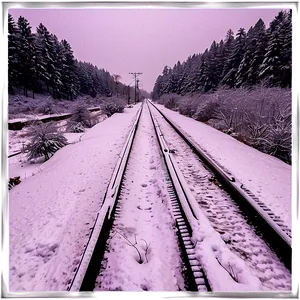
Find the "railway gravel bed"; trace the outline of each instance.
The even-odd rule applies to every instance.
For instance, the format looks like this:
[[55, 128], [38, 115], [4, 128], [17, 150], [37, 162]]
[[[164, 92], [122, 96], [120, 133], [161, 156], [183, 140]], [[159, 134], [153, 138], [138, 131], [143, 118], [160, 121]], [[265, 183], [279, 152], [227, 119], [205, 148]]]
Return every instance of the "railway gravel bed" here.
[[227, 244], [230, 250], [243, 259], [253, 272], [260, 280], [266, 290], [281, 290], [286, 291], [291, 290], [291, 274], [266, 243], [259, 235], [259, 231], [247, 220], [247, 216], [243, 213], [220, 184], [214, 176], [203, 164], [191, 149], [157, 111], [152, 108], [152, 110], [159, 123], [165, 139], [169, 147], [172, 151], [177, 163], [185, 178], [196, 200], [206, 216], [210, 221], [215, 230], [219, 233]]

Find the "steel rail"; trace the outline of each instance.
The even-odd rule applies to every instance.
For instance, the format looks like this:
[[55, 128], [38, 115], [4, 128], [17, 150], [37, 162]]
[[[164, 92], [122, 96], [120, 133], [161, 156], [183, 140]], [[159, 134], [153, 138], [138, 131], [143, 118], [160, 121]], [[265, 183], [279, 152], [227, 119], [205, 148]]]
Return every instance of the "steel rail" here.
[[[191, 239], [193, 235], [193, 228], [198, 228], [198, 222], [199, 218], [198, 215], [199, 209], [191, 192], [168, 147], [156, 118], [153, 115], [148, 104], [148, 107], [150, 115], [156, 134], [169, 176], [172, 182], [171, 192], [169, 191], [171, 198], [171, 203], [173, 215], [179, 234], [180, 242], [184, 255], [184, 260], [187, 266], [190, 288], [194, 291], [199, 291], [204, 292], [211, 291], [211, 288], [200, 263], [196, 258], [196, 252], [195, 254], [194, 244]], [[176, 196], [172, 198], [172, 190], [174, 190]]]
[[123, 177], [130, 153], [141, 115], [142, 105], [137, 113], [137, 114], [134, 122], [121, 151], [109, 184], [105, 193], [102, 205], [98, 213], [87, 244], [81, 258], [79, 265], [76, 270], [75, 274], [67, 289], [69, 291], [93, 291], [95, 282], [100, 270], [100, 266], [105, 250], [106, 243], [110, 229], [112, 225], [115, 211]]

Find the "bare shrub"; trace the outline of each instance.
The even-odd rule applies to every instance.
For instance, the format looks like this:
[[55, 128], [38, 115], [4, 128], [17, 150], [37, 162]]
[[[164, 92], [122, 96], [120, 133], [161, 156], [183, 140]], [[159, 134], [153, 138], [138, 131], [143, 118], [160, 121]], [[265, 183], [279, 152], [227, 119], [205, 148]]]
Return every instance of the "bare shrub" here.
[[256, 136], [251, 137], [253, 145], [257, 148], [269, 154], [279, 158], [286, 162], [291, 163], [291, 134], [292, 130], [291, 125], [291, 106], [290, 104], [283, 108], [278, 108], [272, 117], [267, 124], [258, 124], [253, 122], [253, 120], [247, 122], [251, 124], [253, 132], [255, 129]]
[[46, 115], [55, 114], [59, 113], [60, 111], [57, 106], [56, 106], [50, 101], [45, 103], [43, 103], [39, 108], [38, 106], [35, 110], [35, 113], [40, 114]]
[[178, 106], [178, 103], [181, 101], [182, 97], [182, 96], [175, 94], [164, 94], [158, 101], [158, 103], [163, 105], [167, 108], [172, 110], [176, 110]]
[[255, 95], [256, 103], [253, 103], [254, 99], [252, 97], [252, 103], [249, 103], [245, 115], [245, 119], [243, 131], [250, 145], [266, 153], [274, 156], [288, 163], [291, 163], [291, 95], [290, 90], [286, 89], [272, 88], [264, 88], [260, 87], [259, 89], [253, 91], [251, 96]]
[[206, 122], [210, 120], [214, 115], [217, 111], [219, 109], [220, 105], [216, 100], [212, 101], [208, 101], [204, 103], [198, 105], [197, 109], [193, 117], [195, 119], [202, 122]]
[[30, 143], [26, 147], [26, 151], [28, 151], [28, 159], [35, 159], [44, 156], [46, 161], [57, 151], [68, 144], [66, 139], [63, 134], [58, 132], [56, 126], [52, 123], [45, 123], [47, 124], [42, 124], [38, 126], [31, 126], [29, 129], [30, 134], [32, 137]]
[[262, 142], [265, 137], [266, 137], [268, 133], [268, 129], [270, 125], [267, 123], [263, 122], [263, 119], [257, 115], [253, 113], [245, 113], [244, 132], [250, 145], [262, 151], [265, 149], [263, 149], [264, 143]]
[[192, 98], [186, 97], [178, 104], [178, 109], [179, 113], [189, 117], [192, 117], [196, 112], [198, 105], [198, 101]]
[[239, 127], [241, 127], [243, 123], [243, 112], [235, 110], [227, 109], [227, 110], [223, 108], [223, 110], [221, 110], [215, 111], [214, 116], [217, 119], [223, 122], [224, 126], [223, 131], [228, 134], [233, 135], [239, 131]]

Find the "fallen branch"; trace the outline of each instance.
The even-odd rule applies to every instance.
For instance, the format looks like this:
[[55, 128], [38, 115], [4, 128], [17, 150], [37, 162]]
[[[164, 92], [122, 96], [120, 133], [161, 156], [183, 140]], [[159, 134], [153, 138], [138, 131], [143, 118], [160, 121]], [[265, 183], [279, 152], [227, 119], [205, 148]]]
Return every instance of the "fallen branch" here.
[[217, 257], [216, 258], [216, 259], [221, 266], [227, 271], [232, 278], [232, 279], [238, 283], [239, 282], [238, 277], [238, 275], [234, 270], [229, 261], [228, 264], [228, 269], [224, 267]]
[[143, 262], [140, 251], [138, 249], [136, 246], [137, 245], [136, 236], [137, 235], [133, 235], [135, 236], [135, 242], [134, 244], [121, 233], [120, 232], [116, 230], [116, 232], [122, 236], [128, 243], [124, 242], [128, 245], [134, 248], [137, 252], [139, 256], [139, 258], [138, 263], [140, 264], [144, 263]]

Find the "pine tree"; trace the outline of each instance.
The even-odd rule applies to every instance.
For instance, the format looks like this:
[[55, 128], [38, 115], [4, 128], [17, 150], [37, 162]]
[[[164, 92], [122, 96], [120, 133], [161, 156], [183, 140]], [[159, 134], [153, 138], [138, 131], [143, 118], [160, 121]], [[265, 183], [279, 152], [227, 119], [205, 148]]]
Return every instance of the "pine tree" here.
[[171, 68], [167, 66], [165, 66], [163, 70], [162, 77], [161, 91], [163, 94], [167, 94], [170, 93], [170, 82]]
[[113, 95], [113, 90], [114, 90], [113, 86], [114, 86], [112, 78], [109, 72], [107, 71], [106, 71], [102, 73], [102, 76], [103, 80], [102, 80], [104, 88], [105, 96], [110, 97]]
[[188, 72], [186, 80], [188, 81], [188, 84], [186, 84], [186, 92], [195, 92], [198, 90], [201, 83], [199, 81], [201, 77], [200, 76], [201, 73], [200, 70], [202, 63], [202, 62], [200, 59], [199, 54], [194, 54], [191, 58], [189, 62], [189, 65], [190, 71]]
[[219, 83], [222, 78], [222, 75], [225, 63], [225, 44], [223, 40], [221, 40], [218, 45], [217, 53], [216, 55], [217, 73], [219, 78], [218, 79]]
[[254, 85], [258, 82], [259, 68], [263, 61], [265, 52], [266, 51], [267, 43], [266, 31], [264, 22], [260, 19], [259, 19], [257, 23], [255, 25], [253, 29], [253, 36], [252, 41], [253, 47], [252, 51], [253, 55], [251, 58], [250, 66], [248, 72], [248, 76], [247, 81], [249, 85]]
[[257, 42], [254, 35], [255, 33], [255, 29], [251, 26], [247, 33], [245, 43], [245, 52], [243, 56], [243, 58], [238, 68], [236, 76], [236, 87], [239, 87], [248, 85], [248, 80], [251, 62], [254, 56], [254, 54], [256, 47], [256, 42]]
[[177, 93], [183, 95], [192, 92], [207, 92], [218, 87], [220, 83], [230, 88], [248, 86], [253, 86], [263, 79], [267, 80], [270, 86], [291, 87], [291, 50], [292, 36], [291, 11], [282, 11], [274, 18], [267, 31], [263, 21], [260, 18], [254, 26], [249, 28], [247, 35], [242, 27], [238, 32], [235, 39], [232, 29], [227, 31], [225, 41], [221, 40], [219, 44], [213, 42], [209, 50], [207, 48], [203, 54], [194, 54], [181, 63], [179, 61], [172, 69], [168, 68], [164, 70], [162, 75], [157, 78], [153, 92], [154, 97], [159, 97], [165, 93]]
[[154, 86], [152, 94], [152, 98], [154, 99], [158, 99], [162, 94], [161, 91], [162, 81], [162, 77], [160, 74], [157, 78], [155, 83]]
[[62, 89], [63, 93], [67, 95], [67, 99], [71, 100], [78, 95], [79, 90], [80, 88], [79, 84], [80, 85], [77, 74], [76, 73], [76, 69], [75, 62], [72, 49], [70, 45], [66, 40], [62, 40], [60, 45], [64, 48], [63, 49], [65, 60], [63, 61], [62, 72], [62, 81], [63, 85]]
[[55, 45], [53, 36], [41, 22], [40, 24], [37, 28], [37, 36], [40, 54], [38, 60], [39, 61], [38, 68], [39, 75], [42, 81], [45, 82], [47, 88], [47, 92], [50, 92], [51, 81], [53, 80], [52, 78], [54, 74]]
[[235, 86], [236, 76], [238, 69], [244, 55], [245, 51], [245, 42], [246, 34], [244, 28], [240, 28], [236, 36], [233, 49], [230, 55], [227, 68], [228, 68], [228, 71], [222, 80], [222, 83], [232, 88], [233, 87]]
[[286, 13], [285, 13], [281, 28], [280, 27], [280, 32], [282, 43], [282, 50], [281, 54], [282, 58], [282, 66], [281, 68], [282, 72], [280, 77], [281, 85], [281, 86], [286, 87], [291, 87], [291, 83], [292, 55], [292, 19], [291, 21], [292, 15], [292, 10], [290, 10]]
[[35, 57], [35, 49], [34, 40], [35, 38], [31, 31], [31, 27], [27, 20], [24, 17], [20, 16], [18, 20], [18, 26], [20, 33], [20, 41], [19, 56], [20, 60], [19, 71], [20, 82], [24, 89], [24, 95], [28, 98], [28, 89], [33, 86], [32, 82], [34, 82], [36, 78]]
[[[203, 82], [201, 81], [203, 73], [203, 68], [202, 68], [204, 64], [205, 54], [198, 54], [195, 59], [193, 69], [193, 73], [191, 79], [193, 83], [193, 92], [201, 92], [203, 89]], [[207, 49], [206, 51], [208, 51]]]
[[33, 34], [32, 39], [32, 46], [31, 44], [32, 50], [32, 54], [30, 62], [30, 67], [31, 65], [30, 72], [30, 86], [32, 90], [32, 95], [34, 99], [35, 95], [35, 92], [37, 87], [37, 83], [39, 78], [39, 58], [38, 46], [36, 36], [37, 35]]
[[284, 11], [280, 11], [274, 19], [274, 20], [271, 21], [268, 31], [272, 34], [274, 31], [278, 31], [279, 29], [279, 28], [283, 22], [285, 17]]
[[178, 86], [178, 78], [179, 80], [176, 66], [176, 64], [171, 71], [169, 82], [169, 93], [176, 93]]
[[184, 84], [183, 86], [185, 77], [186, 72], [185, 74], [183, 63], [182, 65], [182, 69], [180, 74], [178, 76], [178, 85], [176, 93], [179, 95], [181, 94], [181, 96], [184, 92], [183, 93], [184, 89]]
[[50, 81], [53, 93], [53, 97], [54, 99], [58, 98], [61, 99], [61, 93], [63, 85], [62, 79], [63, 67], [65, 65], [65, 61], [66, 59], [63, 45], [60, 43], [55, 35], [51, 35], [54, 42], [54, 51], [53, 55], [54, 61], [52, 69], [51, 79]]
[[18, 85], [19, 75], [19, 66], [20, 62], [19, 53], [20, 49], [19, 32], [18, 27], [17, 27], [13, 18], [9, 13], [8, 16], [8, 65], [9, 65], [8, 69], [8, 73], [9, 89], [10, 93], [14, 94], [13, 86], [17, 86]]
[[203, 92], [207, 92], [212, 89], [216, 88], [219, 82], [219, 77], [218, 73], [219, 73], [217, 61], [217, 57], [218, 49], [217, 45], [215, 41], [214, 40], [208, 52], [207, 50], [207, 55], [205, 55], [202, 67], [203, 73], [202, 72], [201, 82], [203, 90]]
[[193, 57], [189, 56], [186, 62], [183, 63], [182, 68], [183, 66], [183, 70], [181, 76], [181, 77], [179, 80], [180, 89], [179, 90], [179, 94], [183, 95], [187, 93], [191, 90], [190, 87], [191, 83], [190, 81], [189, 74], [191, 73], [192, 63], [192, 58]]
[[278, 32], [274, 32], [271, 36], [271, 39], [267, 48], [266, 53], [264, 57], [264, 60], [260, 68], [261, 72], [260, 71], [259, 77], [263, 79], [263, 78], [267, 79], [269, 85], [271, 86], [275, 86], [280, 84], [280, 83], [279, 79], [282, 66], [282, 62], [280, 58], [280, 54], [282, 46]]
[[225, 39], [224, 48], [224, 58], [223, 56], [224, 63], [223, 68], [221, 72], [221, 78], [223, 78], [230, 70], [230, 61], [229, 59], [231, 54], [233, 50], [234, 42], [234, 34], [232, 30], [230, 28], [227, 32]]

